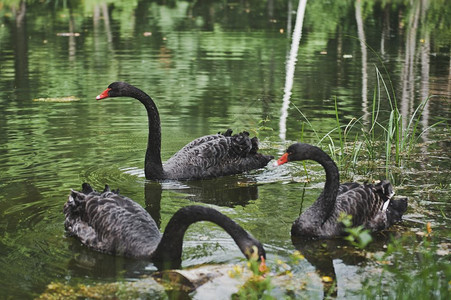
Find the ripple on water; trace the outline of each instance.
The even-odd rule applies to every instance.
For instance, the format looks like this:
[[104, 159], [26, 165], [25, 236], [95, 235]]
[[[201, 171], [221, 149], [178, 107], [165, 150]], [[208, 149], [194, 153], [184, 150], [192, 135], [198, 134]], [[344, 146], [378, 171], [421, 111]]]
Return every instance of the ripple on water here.
[[[137, 184], [142, 185], [145, 180], [139, 176], [134, 176], [135, 174], [127, 172], [124, 172], [124, 170], [117, 166], [113, 165], [109, 165], [108, 167], [91, 166], [83, 170], [80, 176], [83, 182], [89, 183], [94, 189], [98, 190], [102, 190], [105, 185], [109, 185], [111, 189], [116, 189], [127, 190], [127, 187], [133, 186]], [[128, 170], [132, 168], [124, 168]]]

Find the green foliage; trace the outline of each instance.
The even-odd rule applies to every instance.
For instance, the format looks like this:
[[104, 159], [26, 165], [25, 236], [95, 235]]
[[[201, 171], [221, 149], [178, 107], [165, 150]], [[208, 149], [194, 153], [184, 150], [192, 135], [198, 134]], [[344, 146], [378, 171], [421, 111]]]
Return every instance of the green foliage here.
[[369, 230], [365, 229], [362, 225], [356, 227], [352, 227], [352, 216], [342, 213], [340, 216], [339, 221], [343, 223], [345, 227], [345, 232], [349, 234], [344, 238], [347, 240], [354, 246], [363, 249], [372, 241], [372, 238]]
[[[335, 116], [335, 127], [320, 138], [318, 132], [313, 125], [302, 112], [302, 111], [296, 108], [304, 120], [302, 128], [302, 134], [304, 134], [304, 124], [310, 125], [312, 131], [317, 138], [320, 145], [328, 140], [327, 146], [331, 157], [337, 164], [341, 170], [342, 177], [352, 177], [351, 174], [363, 158], [371, 169], [370, 164], [376, 160], [384, 159], [385, 172], [387, 177], [390, 177], [391, 165], [400, 166], [407, 160], [415, 149], [420, 137], [426, 132], [432, 128], [442, 123], [440, 122], [435, 123], [419, 132], [419, 126], [423, 111], [429, 100], [429, 98], [423, 100], [411, 115], [406, 117], [401, 114], [398, 109], [395, 94], [389, 91], [394, 89], [389, 87], [377, 67], [375, 67], [377, 82], [373, 96], [371, 116], [371, 123], [366, 125], [363, 120], [363, 116], [353, 118], [346, 124], [340, 124], [340, 115], [338, 103], [336, 97], [334, 102]], [[385, 121], [380, 116], [384, 114], [380, 110], [382, 98], [380, 90], [383, 90], [390, 106], [389, 117]], [[338, 136], [338, 144], [335, 137]], [[385, 153], [382, 157], [379, 153]], [[406, 124], [405, 129], [403, 124]]]
[[[252, 273], [252, 275], [246, 282], [243, 286], [241, 286], [238, 292], [232, 295], [232, 299], [273, 299], [270, 293], [273, 288], [271, 281], [271, 276], [264, 275], [269, 271], [266, 266], [264, 262], [260, 262], [255, 257], [250, 259], [247, 263], [248, 268]], [[231, 277], [239, 275], [243, 273], [243, 269], [240, 267], [235, 267], [234, 269], [235, 273], [229, 274]]]
[[[273, 270], [269, 270], [267, 267], [263, 268], [260, 262], [255, 259], [250, 259], [247, 263], [247, 268], [252, 271], [252, 275], [240, 289], [237, 293], [233, 294], [232, 299], [281, 299], [282, 294], [274, 295], [275, 281], [280, 283], [285, 281], [277, 281], [277, 279], [286, 278], [292, 278], [293, 274], [292, 271], [294, 267], [299, 265], [300, 261], [305, 259], [303, 255], [298, 251], [294, 251], [288, 258], [288, 261], [284, 261], [276, 258]], [[240, 266], [235, 266], [233, 272], [229, 273], [230, 276], [241, 276], [245, 270]], [[287, 299], [291, 299], [289, 291], [283, 297]], [[292, 287], [287, 290], [295, 290], [300, 287]], [[305, 288], [302, 283], [301, 290]]]
[[386, 252], [378, 261], [382, 267], [382, 273], [377, 276], [372, 276], [364, 281], [364, 287], [361, 293], [363, 298], [374, 299], [374, 297], [388, 299], [450, 299], [451, 267], [449, 250], [443, 250], [447, 245], [441, 246], [430, 233], [422, 233], [423, 236], [418, 243], [417, 236], [409, 236], [399, 239], [394, 239], [388, 244]]
[[79, 284], [74, 286], [57, 282], [48, 283], [46, 290], [37, 299], [45, 300], [68, 299], [146, 299], [166, 299], [164, 292], [154, 287], [154, 289], [149, 288], [152, 282], [145, 284], [121, 282], [105, 283], [91, 285]]
[[260, 132], [265, 131], [274, 131], [274, 129], [268, 125], [270, 122], [271, 121], [267, 115], [266, 118], [258, 121], [258, 127], [250, 129], [250, 130], [254, 135], [258, 137]]
[[253, 276], [240, 288], [238, 292], [232, 295], [232, 299], [275, 299], [269, 293], [273, 287], [272, 286], [270, 277], [265, 278]]

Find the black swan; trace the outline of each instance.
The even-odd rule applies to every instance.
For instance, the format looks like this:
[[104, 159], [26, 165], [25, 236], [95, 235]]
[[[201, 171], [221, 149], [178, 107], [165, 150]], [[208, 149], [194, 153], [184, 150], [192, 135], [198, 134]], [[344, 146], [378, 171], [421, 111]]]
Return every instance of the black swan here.
[[338, 168], [330, 156], [318, 147], [302, 143], [297, 143], [290, 146], [275, 164], [280, 165], [292, 161], [312, 160], [321, 164], [326, 171], [326, 180], [324, 189], [317, 200], [294, 221], [291, 231], [292, 236], [315, 237], [322, 237], [327, 238], [345, 234], [343, 225], [339, 220], [341, 212], [352, 216], [353, 227], [361, 225], [372, 231], [384, 230], [401, 219], [407, 208], [407, 198], [393, 199], [393, 187], [389, 181], [385, 180], [375, 184], [344, 183], [340, 185]]
[[201, 221], [210, 221], [222, 227], [234, 240], [244, 255], [248, 258], [255, 257], [264, 262], [266, 255], [262, 244], [231, 219], [214, 209], [202, 206], [187, 206], [178, 210], [169, 221], [163, 234], [161, 234], [155, 222], [145, 209], [131, 199], [121, 195], [118, 191], [110, 190], [107, 185], [102, 193], [95, 191], [88, 183], [83, 183], [81, 192], [72, 190], [67, 201], [64, 206], [65, 221], [64, 225], [68, 235], [77, 237], [84, 245], [101, 252], [129, 257], [150, 259], [155, 262], [163, 262], [168, 264], [172, 267], [180, 266], [181, 260], [183, 237], [190, 224]]
[[147, 149], [145, 157], [145, 179], [161, 180], [166, 179], [191, 180], [212, 178], [229, 175], [237, 174], [266, 166], [273, 156], [265, 155], [258, 153], [258, 141], [256, 137], [250, 139], [248, 131], [233, 135], [230, 129], [222, 134], [209, 135], [198, 138], [186, 145], [163, 164], [161, 158], [161, 134], [159, 113], [155, 104], [151, 97], [136, 87], [124, 82], [115, 82], [110, 84], [106, 90], [96, 97], [97, 100], [112, 97], [119, 97], [123, 96], [135, 98], [141, 102], [147, 110], [149, 131]]

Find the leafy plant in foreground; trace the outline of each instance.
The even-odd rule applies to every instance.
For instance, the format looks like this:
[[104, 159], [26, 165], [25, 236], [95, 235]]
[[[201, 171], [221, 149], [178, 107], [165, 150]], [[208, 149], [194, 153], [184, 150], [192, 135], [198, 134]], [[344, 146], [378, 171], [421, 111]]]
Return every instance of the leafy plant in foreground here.
[[378, 275], [367, 278], [363, 283], [362, 298], [375, 299], [373, 298], [396, 299], [450, 299], [451, 289], [451, 265], [449, 262], [451, 258], [449, 250], [442, 250], [439, 243], [435, 241], [429, 224], [418, 243], [418, 235], [408, 236], [401, 239], [393, 239], [387, 246], [387, 251], [378, 261], [382, 267], [382, 272]]
[[369, 230], [365, 229], [362, 225], [356, 227], [352, 227], [352, 216], [344, 213], [340, 215], [339, 221], [342, 222], [345, 227], [345, 232], [349, 234], [344, 238], [348, 241], [354, 246], [363, 249], [372, 241], [372, 238]]

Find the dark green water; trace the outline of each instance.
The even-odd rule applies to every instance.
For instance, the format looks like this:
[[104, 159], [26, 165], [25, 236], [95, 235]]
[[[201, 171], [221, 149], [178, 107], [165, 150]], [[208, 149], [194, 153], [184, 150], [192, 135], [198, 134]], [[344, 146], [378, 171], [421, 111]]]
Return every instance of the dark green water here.
[[[247, 130], [259, 136], [262, 152], [278, 156], [290, 143], [301, 140], [314, 144], [336, 126], [334, 104], [337, 99], [340, 123], [346, 125], [353, 118], [361, 119], [363, 132], [369, 129], [374, 89], [381, 90], [380, 123], [389, 119], [387, 93], [376, 74], [376, 67], [380, 70], [391, 94], [395, 93], [401, 115], [408, 121], [420, 103], [431, 95], [418, 124], [418, 133], [442, 122], [419, 137], [410, 156], [397, 166], [384, 167], [384, 151], [377, 152], [374, 163], [362, 157], [354, 169], [342, 164], [343, 179], [365, 181], [389, 176], [399, 194], [409, 197], [410, 203], [404, 222], [394, 228], [390, 234], [401, 236], [424, 230], [426, 222], [431, 222], [439, 243], [450, 249], [450, 111], [451, 75], [449, 6], [446, 1], [416, 1], [412, 4], [365, 2], [357, 12], [353, 2], [308, 1], [292, 82], [292, 89], [283, 138], [282, 109], [291, 44], [291, 33], [295, 26], [297, 1], [275, 1], [168, 1], [164, 4], [151, 1], [116, 1], [111, 5], [98, 0], [83, 4], [76, 1], [21, 2], [13, 0], [0, 4], [0, 297], [20, 299], [38, 297], [52, 281], [72, 285], [135, 280], [157, 269], [150, 263], [102, 255], [89, 250], [64, 235], [62, 207], [71, 189], [78, 189], [85, 180], [100, 190], [107, 183], [146, 207], [164, 228], [170, 217], [181, 207], [198, 202], [211, 205], [234, 219], [263, 243], [267, 250], [269, 267], [274, 266], [277, 259], [286, 260], [295, 250], [289, 234], [292, 221], [299, 215], [301, 194], [305, 191], [304, 208], [312, 203], [321, 190], [324, 177], [321, 168], [309, 163], [310, 182], [304, 185], [305, 176], [302, 164], [290, 164], [277, 169], [270, 167], [247, 174], [207, 181], [154, 183], [146, 181], [142, 170], [147, 138], [147, 115], [141, 104], [134, 99], [118, 98], [98, 102], [94, 98], [113, 81], [126, 81], [146, 91], [157, 102], [162, 123], [162, 155], [164, 161], [193, 138], [230, 129]], [[293, 269], [293, 285], [298, 286], [308, 276], [332, 276], [337, 282], [336, 297], [349, 297], [361, 289], [362, 274], [377, 270], [370, 260], [337, 253], [331, 256], [308, 257]], [[226, 233], [214, 225], [203, 223], [192, 226], [185, 237], [183, 268], [211, 264], [237, 264], [243, 259], [240, 251]], [[308, 282], [305, 297], [323, 297], [327, 287]], [[371, 244], [371, 252], [383, 252], [389, 237]], [[331, 140], [325, 139], [320, 144], [328, 152]], [[363, 36], [368, 46], [362, 46], [358, 38]], [[334, 133], [331, 141], [338, 145], [338, 135]]]

